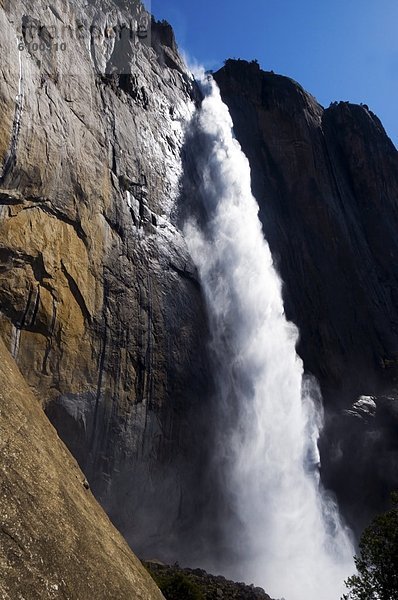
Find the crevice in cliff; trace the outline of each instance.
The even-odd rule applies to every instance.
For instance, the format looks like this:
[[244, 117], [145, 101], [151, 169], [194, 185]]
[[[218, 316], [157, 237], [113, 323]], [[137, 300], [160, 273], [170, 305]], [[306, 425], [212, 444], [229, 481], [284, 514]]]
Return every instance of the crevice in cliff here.
[[12, 357], [16, 360], [18, 356], [20, 344], [21, 330], [19, 327], [14, 324], [12, 324], [11, 342], [11, 346], [10, 350]]
[[[51, 277], [46, 271], [42, 255], [32, 256], [8, 249], [0, 248], [0, 273], [7, 273], [14, 269], [25, 269], [29, 266], [37, 282], [31, 282], [24, 306], [20, 307], [24, 301], [23, 297], [17, 296], [18, 300], [12, 300], [7, 293], [1, 295], [2, 312], [9, 321], [12, 327], [10, 345], [10, 351], [14, 358], [18, 358], [22, 330], [43, 335], [47, 341], [47, 347], [51, 348], [51, 340], [55, 324], [55, 315], [49, 329], [46, 317], [37, 320], [40, 308], [41, 288], [46, 289], [51, 295], [55, 307], [56, 301], [54, 294], [56, 293], [51, 283]], [[46, 357], [44, 357], [42, 372], [45, 372]]]
[[88, 242], [88, 238], [80, 222], [70, 217], [54, 206], [50, 200], [42, 197], [33, 196], [31, 195], [24, 197], [16, 190], [2, 188], [4, 189], [0, 189], [0, 207], [24, 205], [22, 210], [26, 211], [31, 210], [38, 209], [72, 227], [79, 238], [87, 248]]
[[31, 201], [35, 203], [29, 206], [25, 206], [23, 210], [31, 210], [37, 208], [63, 222], [73, 227], [77, 235], [81, 240], [87, 248], [88, 240], [87, 235], [82, 227], [80, 222], [73, 219], [58, 209], [53, 206], [50, 201], [45, 199], [30, 196], [26, 198], [27, 201]]
[[[40, 287], [39, 285], [31, 287], [26, 305], [25, 311], [21, 320], [20, 324], [18, 325], [19, 329], [32, 328], [34, 324], [38, 309], [39, 302], [40, 298]], [[32, 300], [33, 296], [36, 291], [33, 303]]]
[[139, 86], [138, 78], [136, 74], [121, 74], [119, 77], [119, 85], [120, 89], [124, 91], [137, 105], [142, 106], [146, 111], [149, 106], [149, 97], [144, 86]]
[[35, 325], [39, 307], [40, 299], [40, 286], [39, 284], [36, 288], [36, 295], [35, 300], [32, 306], [33, 306], [33, 311], [30, 313], [26, 315], [26, 318], [31, 315], [29, 326], [32, 327]]
[[11, 540], [19, 549], [22, 553], [26, 554], [26, 550], [15, 536], [9, 532], [7, 528], [3, 526], [0, 526], [0, 528], [3, 534]]
[[119, 237], [124, 244], [125, 238], [125, 233], [123, 227], [118, 222], [113, 220], [104, 212], [102, 212], [102, 214], [106, 222], [109, 226]]
[[97, 430], [99, 419], [99, 409], [101, 398], [105, 364], [107, 348], [108, 346], [108, 330], [109, 326], [108, 321], [108, 303], [109, 291], [107, 283], [105, 279], [104, 286], [104, 292], [102, 318], [103, 324], [101, 342], [101, 349], [99, 358], [98, 369], [97, 387], [95, 396], [95, 400], [93, 413], [92, 428], [89, 445], [89, 452], [91, 456], [88, 457], [87, 464], [90, 464], [94, 468], [97, 458], [96, 444]]
[[48, 361], [52, 346], [52, 339], [54, 334], [57, 314], [57, 301], [52, 294], [53, 308], [52, 317], [50, 326], [48, 334], [46, 337], [47, 338], [45, 354], [44, 355], [41, 369], [43, 374], [50, 375], [50, 373], [47, 367]]
[[82, 118], [74, 109], [70, 103], [68, 103], [69, 108], [70, 110], [75, 116], [82, 124], [85, 128], [87, 128], [87, 124]]
[[75, 300], [78, 305], [85, 320], [91, 325], [92, 318], [87, 306], [84, 298], [75, 280], [72, 276], [68, 271], [63, 261], [61, 259], [61, 269], [63, 273], [66, 278], [71, 292]]
[[24, 199], [18, 190], [9, 190], [4, 188], [0, 190], [0, 205], [6, 206], [13, 205], [17, 205], [23, 203]]
[[96, 29], [94, 25], [90, 25], [90, 30], [89, 47], [91, 59], [95, 70], [98, 74], [100, 71], [96, 56], [94, 40], [94, 36], [95, 32]]
[[200, 284], [196, 275], [197, 274], [193, 272], [188, 270], [185, 265], [183, 269], [174, 264], [170, 261], [169, 264], [169, 268], [176, 273], [182, 278], [187, 280], [191, 283], [199, 290], [201, 289], [201, 288]]
[[6, 177], [15, 165], [17, 148], [21, 126], [21, 121], [22, 117], [24, 96], [23, 87], [23, 70], [22, 51], [19, 50], [19, 45], [20, 41], [17, 36], [17, 47], [19, 67], [18, 93], [16, 97], [14, 118], [12, 128], [10, 146], [0, 176], [0, 184], [4, 181]]
[[[151, 277], [148, 272], [147, 282], [148, 286], [148, 320], [147, 343], [146, 361], [147, 367], [147, 402], [148, 408], [152, 405], [153, 395], [153, 345], [152, 341], [153, 331], [153, 311], [152, 288]], [[147, 413], [146, 411], [145, 422], [145, 429], [147, 424]]]
[[53, 13], [57, 20], [64, 24], [64, 22], [59, 13], [56, 9], [52, 4], [49, 4], [48, 6], [49, 10]]
[[52, 279], [51, 275], [46, 271], [42, 254], [40, 253], [34, 256], [15, 250], [5, 247], [0, 247], [0, 270], [3, 271], [8, 270], [10, 265], [22, 266], [26, 264], [30, 265], [37, 281], [46, 287], [46, 283], [43, 279]]
[[[32, 331], [33, 329], [35, 319], [37, 314], [40, 296], [40, 291], [39, 293], [40, 286], [37, 285], [35, 291], [33, 285], [31, 287], [26, 304], [25, 310], [20, 320], [15, 323], [12, 314], [13, 310], [9, 311], [9, 317], [12, 322], [11, 347], [10, 351], [14, 359], [18, 358], [22, 330], [26, 329]], [[34, 291], [37, 293], [34, 295]]]
[[149, 223], [154, 227], [157, 227], [158, 219], [157, 215], [152, 211], [150, 209], [148, 205], [148, 189], [147, 178], [145, 174], [141, 172], [140, 181], [133, 181], [124, 175], [119, 176], [119, 183], [122, 190], [126, 191], [127, 201], [133, 221], [134, 226], [140, 228]]

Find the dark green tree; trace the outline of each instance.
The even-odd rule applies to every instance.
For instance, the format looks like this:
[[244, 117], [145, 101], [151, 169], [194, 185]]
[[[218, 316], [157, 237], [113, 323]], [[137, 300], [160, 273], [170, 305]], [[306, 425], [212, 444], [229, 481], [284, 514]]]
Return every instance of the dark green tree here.
[[160, 574], [155, 573], [150, 571], [158, 586], [167, 600], [204, 600], [204, 597], [199, 587], [184, 574], [179, 572], [175, 572]]
[[347, 595], [344, 595], [342, 600], [398, 600], [398, 492], [392, 495], [393, 509], [375, 518], [369, 527], [363, 532], [359, 546], [359, 556], [354, 557], [357, 570], [357, 574], [349, 578], [345, 583], [349, 591]]

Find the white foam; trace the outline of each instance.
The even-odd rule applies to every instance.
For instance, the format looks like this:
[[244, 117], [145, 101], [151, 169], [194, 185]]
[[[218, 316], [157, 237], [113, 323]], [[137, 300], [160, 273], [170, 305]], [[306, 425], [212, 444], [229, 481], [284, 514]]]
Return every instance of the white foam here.
[[[184, 230], [190, 251], [197, 266], [207, 303], [211, 325], [213, 354], [219, 388], [220, 428], [225, 430], [219, 439], [220, 459], [229, 491], [230, 502], [242, 525], [242, 531], [225, 533], [239, 556], [228, 575], [261, 585], [274, 597], [284, 596], [289, 600], [338, 600], [344, 589], [344, 579], [354, 571], [352, 556], [354, 552], [349, 531], [342, 525], [336, 503], [322, 491], [319, 480], [319, 456], [317, 442], [322, 421], [322, 408], [315, 386], [303, 377], [303, 365], [295, 350], [298, 334], [296, 327], [286, 320], [279, 278], [258, 217], [258, 205], [252, 195], [249, 164], [233, 134], [231, 118], [215, 83], [206, 78], [202, 83], [206, 95], [195, 125], [200, 133], [204, 147], [195, 149], [201, 169], [201, 194], [208, 220], [205, 226], [190, 222]], [[237, 419], [230, 418], [236, 409], [238, 413]]]

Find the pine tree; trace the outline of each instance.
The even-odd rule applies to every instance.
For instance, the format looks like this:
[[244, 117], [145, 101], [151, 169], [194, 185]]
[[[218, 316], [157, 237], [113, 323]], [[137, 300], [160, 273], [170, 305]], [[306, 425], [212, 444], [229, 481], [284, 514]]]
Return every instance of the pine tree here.
[[348, 595], [344, 595], [342, 600], [398, 600], [398, 493], [393, 493], [392, 497], [393, 509], [376, 517], [369, 527], [363, 532], [359, 546], [359, 556], [354, 557], [357, 570], [357, 574], [352, 576], [345, 582], [349, 591]]

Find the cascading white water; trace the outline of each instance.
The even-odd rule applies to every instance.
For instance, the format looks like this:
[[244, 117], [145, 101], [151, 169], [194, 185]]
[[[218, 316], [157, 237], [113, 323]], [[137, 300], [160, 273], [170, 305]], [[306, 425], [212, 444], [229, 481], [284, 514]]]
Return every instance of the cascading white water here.
[[353, 548], [349, 531], [341, 524], [337, 507], [320, 486], [317, 441], [322, 421], [322, 405], [309, 380], [304, 379], [302, 362], [296, 354], [297, 328], [285, 318], [281, 286], [258, 216], [258, 206], [251, 192], [250, 170], [248, 162], [232, 132], [232, 120], [213, 79], [204, 79], [202, 83], [205, 99], [193, 125], [201, 140], [200, 148], [195, 148], [200, 172], [200, 194], [206, 216], [200, 222], [187, 224], [185, 234], [192, 257], [197, 267], [206, 298], [212, 330], [212, 348], [217, 371], [221, 426], [225, 430], [219, 441], [231, 505], [241, 523], [240, 537], [235, 539], [242, 571], [226, 573], [262, 586], [274, 597], [284, 596], [289, 600], [338, 600], [344, 589], [344, 579], [353, 572]]

